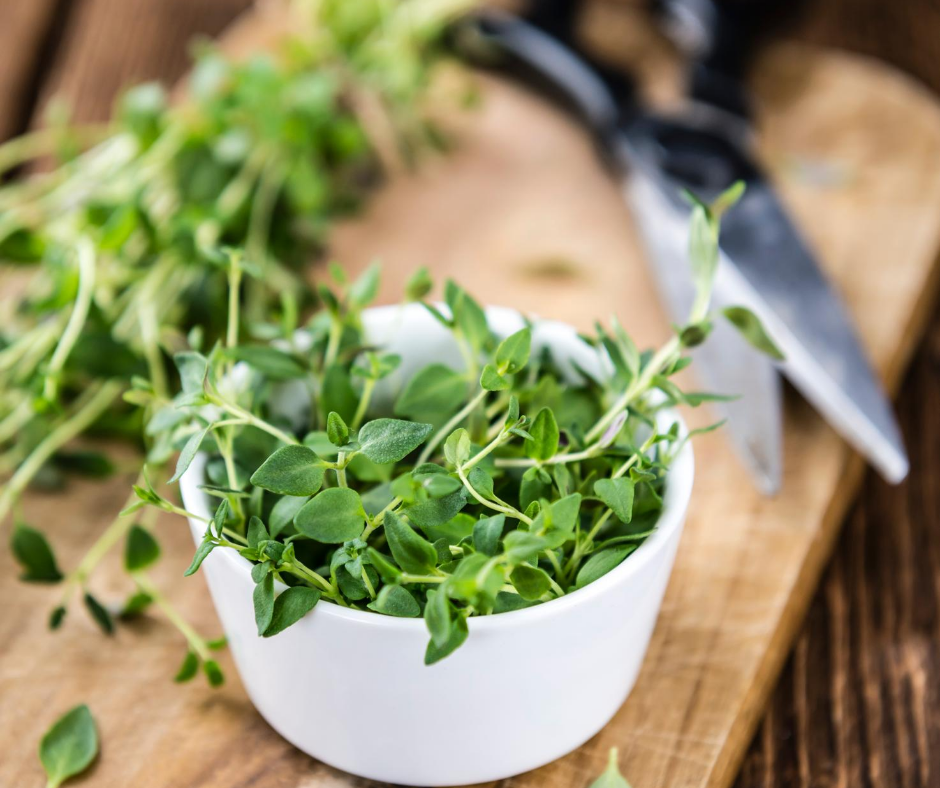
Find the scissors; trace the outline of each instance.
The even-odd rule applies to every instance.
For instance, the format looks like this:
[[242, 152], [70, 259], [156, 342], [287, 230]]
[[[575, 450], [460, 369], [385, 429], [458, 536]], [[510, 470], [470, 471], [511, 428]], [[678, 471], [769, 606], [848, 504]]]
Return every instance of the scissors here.
[[741, 305], [753, 310], [785, 357], [777, 363], [756, 351], [730, 326], [715, 323], [716, 338], [694, 350], [701, 380], [713, 392], [741, 395], [737, 400], [715, 404], [725, 418], [732, 443], [759, 490], [770, 495], [779, 489], [782, 473], [781, 372], [854, 448], [864, 455], [886, 480], [895, 484], [907, 475], [909, 464], [899, 429], [887, 398], [866, 357], [842, 300], [820, 269], [809, 246], [787, 214], [753, 153], [749, 103], [742, 76], [750, 26], [719, 0], [667, 0], [661, 4], [667, 19], [693, 51], [690, 86], [681, 111], [665, 115], [642, 104], [630, 74], [595, 60], [579, 46], [574, 33], [580, 3], [573, 0], [539, 0], [525, 18], [488, 10], [474, 15], [468, 25], [477, 48], [507, 73], [541, 89], [574, 113], [592, 135], [610, 174], [621, 182], [623, 195], [635, 216], [664, 305], [679, 325], [685, 319], [694, 295], [687, 259], [689, 205], [681, 196], [686, 189], [709, 201], [738, 180], [747, 184], [743, 198], [723, 219], [714, 299], [717, 307]]

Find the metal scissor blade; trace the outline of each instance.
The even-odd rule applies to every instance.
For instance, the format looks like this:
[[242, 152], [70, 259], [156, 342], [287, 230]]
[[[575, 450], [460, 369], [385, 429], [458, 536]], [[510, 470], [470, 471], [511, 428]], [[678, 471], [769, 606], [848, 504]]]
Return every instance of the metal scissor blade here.
[[907, 476], [909, 463], [899, 429], [888, 400], [869, 365], [840, 298], [817, 267], [811, 255], [765, 180], [753, 177], [741, 202], [727, 214], [722, 224], [721, 243], [723, 263], [717, 287], [753, 310], [787, 358], [779, 367], [825, 418], [893, 484]]
[[[771, 361], [756, 351], [728, 324], [717, 322], [710, 340], [692, 351], [696, 376], [709, 392], [737, 396], [735, 401], [714, 403], [713, 408], [727, 421], [726, 428], [736, 452], [761, 492], [769, 495], [778, 491], [781, 479], [782, 451], [782, 418], [780, 377]], [[664, 303], [675, 323], [681, 325], [686, 322], [694, 297], [694, 290], [689, 273], [687, 246], [688, 225], [687, 216], [676, 210], [658, 187], [641, 173], [635, 172], [624, 180], [624, 193], [634, 213], [647, 251], [652, 263], [650, 267]]]

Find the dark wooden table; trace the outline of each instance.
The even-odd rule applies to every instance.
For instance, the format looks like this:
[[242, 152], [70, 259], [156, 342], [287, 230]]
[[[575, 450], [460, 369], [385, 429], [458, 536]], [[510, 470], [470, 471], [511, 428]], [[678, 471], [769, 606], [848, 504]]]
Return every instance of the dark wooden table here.
[[[940, 480], [940, 312], [934, 318], [904, 384], [898, 406], [912, 461], [912, 475], [902, 487], [890, 488], [870, 473], [853, 511], [738, 780], [739, 788], [787, 786], [926, 786], [940, 783]], [[38, 124], [42, 108], [53, 94], [71, 100], [76, 120], [106, 118], [115, 93], [126, 84], [153, 78], [172, 80], [187, 67], [186, 46], [195, 34], [216, 35], [249, 0], [4, 0], [0, 9], [0, 139]], [[940, 92], [940, 3], [932, 0], [814, 0], [795, 32], [800, 38], [869, 53], [897, 65]]]

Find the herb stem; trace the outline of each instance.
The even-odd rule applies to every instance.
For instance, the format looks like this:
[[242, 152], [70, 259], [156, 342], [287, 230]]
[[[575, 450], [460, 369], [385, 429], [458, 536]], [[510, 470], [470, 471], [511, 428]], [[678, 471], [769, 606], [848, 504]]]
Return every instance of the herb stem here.
[[240, 253], [236, 252], [229, 255], [228, 278], [228, 314], [226, 336], [226, 346], [231, 349], [238, 345], [240, 293], [242, 273]]
[[341, 451], [340, 451], [337, 456], [335, 471], [338, 487], [344, 488], [348, 487], [345, 468], [346, 464], [346, 453]]
[[0, 146], [0, 174], [37, 158], [54, 152], [55, 148], [65, 140], [75, 140], [82, 146], [98, 143], [111, 132], [111, 127], [105, 124], [97, 124], [84, 127], [72, 128], [66, 132], [56, 126], [39, 129], [10, 140]]
[[75, 413], [60, 424], [39, 443], [13, 475], [0, 493], [0, 525], [4, 522], [12, 506], [42, 467], [56, 451], [86, 429], [103, 414], [118, 396], [123, 388], [122, 384], [115, 380], [89, 386]]
[[343, 330], [343, 325], [341, 320], [335, 315], [331, 315], [331, 322], [329, 331], [328, 342], [324, 355], [323, 368], [325, 370], [329, 369], [335, 362], [338, 352]]
[[376, 383], [375, 378], [367, 378], [364, 383], [362, 393], [350, 427], [351, 430], [357, 430], [361, 424], [366, 414]]
[[58, 377], [79, 337], [87, 319], [94, 293], [96, 266], [94, 248], [91, 242], [86, 236], [81, 236], [76, 243], [79, 278], [78, 287], [73, 308], [63, 333], [48, 364], [43, 389], [43, 397], [50, 401], [56, 398], [58, 386]]
[[673, 336], [667, 343], [662, 346], [644, 368], [640, 375], [631, 383], [623, 394], [599, 420], [585, 436], [586, 441], [591, 442], [598, 438], [604, 431], [624, 409], [640, 395], [647, 390], [653, 377], [659, 373], [668, 364], [679, 349], [680, 345], [678, 336]]
[[192, 650], [197, 654], [202, 661], [207, 661], [211, 659], [211, 654], [206, 642], [182, 616], [159, 589], [153, 584], [148, 576], [142, 572], [134, 572], [131, 577], [141, 590], [148, 595], [183, 636]]
[[294, 560], [281, 565], [280, 570], [288, 572], [314, 585], [319, 585], [327, 596], [343, 606], [348, 606], [345, 600], [339, 592], [337, 587], [332, 584], [315, 571], [310, 569], [298, 561]]
[[510, 516], [520, 520], [528, 525], [532, 524], [533, 520], [507, 503], [502, 501], [498, 503], [489, 500], [480, 495], [470, 483], [466, 475], [462, 466], [458, 466], [456, 470], [460, 479], [470, 494], [482, 505], [493, 510]]
[[485, 398], [488, 392], [486, 390], [482, 390], [474, 397], [456, 414], [442, 427], [440, 428], [426, 445], [419, 456], [416, 464], [419, 465], [427, 461], [437, 447]]
[[300, 445], [300, 441], [296, 438], [287, 434], [249, 411], [216, 395], [209, 395], [210, 401], [230, 414], [257, 428], [261, 429], [286, 444], [293, 445]]
[[461, 466], [465, 472], [473, 467], [482, 460], [503, 443], [509, 434], [507, 430], [501, 430], [499, 434], [493, 439], [479, 452]]

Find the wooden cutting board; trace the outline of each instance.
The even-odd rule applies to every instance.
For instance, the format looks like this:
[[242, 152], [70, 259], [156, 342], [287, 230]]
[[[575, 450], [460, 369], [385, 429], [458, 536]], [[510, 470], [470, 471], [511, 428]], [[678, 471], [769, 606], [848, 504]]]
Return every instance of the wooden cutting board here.
[[[620, 747], [624, 773], [636, 788], [724, 787], [731, 783], [860, 479], [862, 465], [807, 405], [791, 394], [786, 405], [784, 486], [775, 500], [754, 493], [720, 433], [697, 441], [697, 477], [688, 523], [654, 638], [636, 689], [609, 726], [580, 750], [540, 770], [501, 783], [504, 788], [584, 788], [602, 770], [609, 746]], [[397, 300], [404, 279], [419, 265], [427, 265], [439, 281], [453, 275], [486, 303], [505, 304], [583, 326], [615, 313], [643, 345], [664, 340], [668, 324], [658, 305], [630, 216], [576, 125], [518, 88], [483, 78], [481, 107], [452, 121], [458, 146], [453, 156], [426, 161], [419, 174], [395, 179], [377, 196], [365, 218], [339, 228], [332, 254], [355, 270], [377, 257], [386, 264], [382, 300]], [[849, 304], [872, 359], [889, 387], [896, 389], [933, 298], [940, 229], [940, 111], [923, 90], [880, 64], [829, 51], [782, 45], [767, 53], [755, 71], [762, 155], [785, 200]], [[104, 755], [82, 784], [120, 788], [204, 787], [362, 788], [375, 785], [334, 771], [297, 752], [271, 731], [252, 708], [226, 655], [229, 683], [220, 692], [168, 682], [184, 650], [175, 631], [158, 618], [148, 619], [104, 640], [78, 609], [56, 635], [45, 630], [45, 613], [57, 601], [58, 589], [16, 584], [9, 554], [0, 553], [0, 787], [42, 784], [34, 748], [44, 729], [67, 707], [87, 700], [100, 723]], [[125, 499], [126, 478], [108, 484], [76, 483], [64, 496], [30, 496], [27, 511], [54, 539], [64, 565], [70, 567]], [[598, 5], [587, 20], [587, 33], [601, 51], [627, 57], [648, 79], [650, 94], [667, 103], [675, 92], [678, 72], [672, 55], [629, 8]], [[191, 620], [209, 634], [219, 628], [201, 578], [179, 580], [193, 550], [184, 522], [169, 517], [161, 525], [166, 557], [154, 577]], [[267, 42], [283, 21], [276, 11], [240, 22], [228, 45], [245, 52]], [[129, 589], [114, 560], [95, 576], [94, 589], [103, 598], [118, 599]]]

